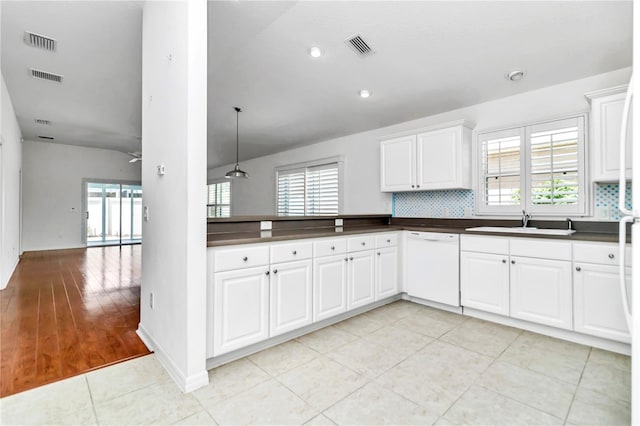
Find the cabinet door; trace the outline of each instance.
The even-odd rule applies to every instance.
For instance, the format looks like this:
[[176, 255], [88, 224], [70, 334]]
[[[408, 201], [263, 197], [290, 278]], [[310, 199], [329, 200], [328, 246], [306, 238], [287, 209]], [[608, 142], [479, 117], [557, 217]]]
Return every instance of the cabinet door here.
[[565, 329], [572, 329], [572, 285], [571, 262], [545, 259], [511, 256], [510, 275], [511, 304], [510, 309], [512, 317]]
[[269, 318], [268, 314], [269, 304], [269, 281], [267, 267], [252, 268], [216, 273], [214, 279], [214, 316], [213, 339], [214, 343], [213, 352], [215, 356], [261, 341], [269, 337]]
[[270, 338], [312, 323], [312, 260], [307, 260], [277, 264], [271, 265], [270, 298]]
[[[623, 309], [623, 302], [620, 291], [618, 268], [613, 266], [581, 263], [576, 263], [573, 274], [574, 280], [574, 330], [578, 332], [627, 343], [631, 342], [630, 335]], [[627, 267], [628, 296], [631, 297], [630, 290], [631, 270]]]
[[[420, 190], [438, 189], [459, 188], [464, 187], [461, 178], [463, 170], [461, 170], [463, 152], [462, 151], [462, 125], [450, 128], [442, 129], [424, 133], [418, 135], [416, 144], [417, 158], [417, 178], [416, 187]], [[467, 169], [464, 173], [470, 173]]]
[[416, 165], [415, 160], [415, 136], [409, 136], [380, 142], [381, 192], [405, 191], [412, 190], [415, 186], [415, 169]]
[[[593, 167], [592, 180], [597, 181], [617, 181], [619, 177], [619, 154], [622, 118], [625, 96], [625, 92], [594, 99], [592, 103], [592, 114], [594, 135], [592, 140], [594, 144], [592, 148], [593, 156]], [[632, 136], [631, 119], [627, 128], [626, 151], [626, 178], [631, 179]]]
[[347, 311], [347, 269], [348, 259], [346, 254], [342, 255], [315, 258], [314, 265], [313, 271], [314, 275], [313, 289], [314, 295], [314, 304], [313, 321], [319, 321], [339, 314]]
[[348, 254], [349, 259], [348, 266], [348, 298], [347, 306], [349, 310], [366, 305], [375, 301], [374, 278], [375, 274], [374, 255], [374, 250], [367, 250]]
[[376, 289], [375, 299], [380, 300], [394, 295], [398, 293], [398, 270], [397, 247], [390, 247], [376, 250], [376, 269], [375, 273]]
[[508, 256], [504, 255], [460, 251], [460, 278], [461, 306], [468, 307], [507, 316], [509, 315], [509, 294], [510, 284]]

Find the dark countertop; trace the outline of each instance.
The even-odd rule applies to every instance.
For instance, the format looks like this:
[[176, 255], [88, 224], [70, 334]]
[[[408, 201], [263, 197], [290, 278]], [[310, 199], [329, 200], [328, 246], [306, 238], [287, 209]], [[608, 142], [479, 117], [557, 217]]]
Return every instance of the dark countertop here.
[[[422, 225], [415, 223], [400, 224], [393, 221], [390, 225], [355, 226], [340, 228], [331, 227], [273, 230], [270, 234], [261, 235], [260, 231], [219, 233], [215, 235], [215, 239], [208, 240], [208, 247], [216, 247], [232, 245], [282, 241], [298, 239], [347, 236], [365, 233], [387, 232], [405, 230], [423, 232], [455, 233], [468, 235], [550, 239], [574, 241], [618, 242], [618, 234], [611, 232], [592, 232], [579, 230], [571, 235], [547, 235], [514, 233], [466, 231], [465, 228], [476, 226], [501, 226], [475, 222], [472, 226], [466, 223], [464, 227], [454, 226], [450, 223], [446, 226]], [[627, 242], [630, 242], [630, 235], [627, 235]]]

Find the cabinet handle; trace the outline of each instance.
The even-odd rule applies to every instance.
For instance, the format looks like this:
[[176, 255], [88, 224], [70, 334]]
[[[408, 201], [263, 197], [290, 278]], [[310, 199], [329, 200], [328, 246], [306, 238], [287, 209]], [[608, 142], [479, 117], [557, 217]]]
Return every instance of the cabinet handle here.
[[293, 255], [296, 255], [297, 253], [296, 249], [295, 251], [294, 249], [292, 252]]
[[609, 253], [608, 255], [609, 259], [614, 259], [614, 257], [615, 257], [613, 253]]
[[417, 188], [420, 188], [420, 185], [417, 185]]
[[335, 250], [335, 246], [331, 246], [331, 250]]
[[275, 268], [273, 271], [274, 274], [277, 274], [278, 272], [277, 268], [276, 270]]
[[350, 257], [349, 260], [353, 261], [353, 257]]
[[387, 243], [390, 243], [392, 241], [389, 239], [387, 239]]
[[511, 264], [515, 264], [516, 263], [515, 260], [511, 260]]
[[502, 259], [502, 263], [505, 264], [507, 263], [506, 259]]
[[411, 185], [411, 188], [415, 188], [415, 185]]
[[350, 260], [346, 257], [343, 259], [346, 261]]
[[367, 244], [365, 242], [361, 242], [361, 245], [364, 246]]
[[377, 255], [379, 256], [382, 254], [379, 252], [377, 252]]
[[244, 262], [248, 261], [248, 257], [246, 255], [244, 258], [243, 256], [243, 261], [246, 261]]
[[270, 271], [266, 271], [265, 274], [266, 275], [268, 276], [270, 273]]
[[578, 266], [574, 269], [579, 272], [581, 271], [581, 267]]

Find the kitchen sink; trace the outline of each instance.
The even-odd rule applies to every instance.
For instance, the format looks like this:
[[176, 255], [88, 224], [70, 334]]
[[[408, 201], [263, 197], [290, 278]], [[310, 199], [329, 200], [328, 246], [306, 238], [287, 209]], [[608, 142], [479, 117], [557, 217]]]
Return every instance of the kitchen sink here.
[[570, 235], [576, 232], [575, 230], [567, 229], [550, 229], [530, 227], [496, 227], [486, 226], [484, 227], [478, 227], [466, 228], [466, 231], [481, 232], [515, 233], [522, 234], [555, 235]]

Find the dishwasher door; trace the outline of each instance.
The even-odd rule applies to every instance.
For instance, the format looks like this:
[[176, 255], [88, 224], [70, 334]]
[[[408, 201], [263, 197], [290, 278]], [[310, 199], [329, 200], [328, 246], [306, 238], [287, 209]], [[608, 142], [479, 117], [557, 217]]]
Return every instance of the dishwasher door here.
[[459, 235], [453, 234], [418, 232], [410, 232], [408, 237], [407, 250], [407, 271], [408, 293], [411, 296], [456, 307], [460, 307], [459, 282]]

